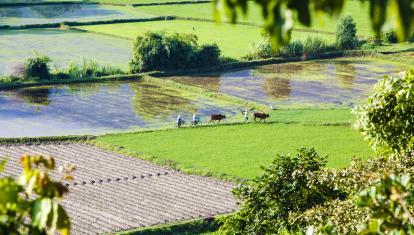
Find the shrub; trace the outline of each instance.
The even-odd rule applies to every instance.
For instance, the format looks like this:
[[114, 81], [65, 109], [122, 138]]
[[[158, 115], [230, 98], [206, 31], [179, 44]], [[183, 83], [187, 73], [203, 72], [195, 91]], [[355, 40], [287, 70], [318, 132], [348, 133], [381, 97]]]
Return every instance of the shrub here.
[[40, 55], [36, 55], [36, 57], [30, 58], [28, 58], [24, 64], [24, 78], [27, 79], [33, 78], [44, 79], [49, 79], [50, 77], [50, 73], [48, 64], [52, 61], [49, 57]]
[[221, 54], [219, 47], [215, 44], [211, 44], [213, 45], [202, 45], [196, 54], [196, 60], [197, 66], [204, 67], [210, 67], [218, 65], [220, 62], [220, 52]]
[[148, 32], [142, 36], [138, 36], [134, 43], [133, 50], [133, 57], [129, 64], [132, 73], [156, 70], [163, 70], [184, 69], [204, 67], [208, 67], [217, 64], [219, 61], [220, 51], [216, 45], [208, 45], [200, 48], [197, 43], [198, 40], [196, 36], [192, 34], [167, 34], [164, 32], [158, 33]]
[[[64, 185], [51, 179], [47, 173], [47, 170], [53, 170], [55, 166], [53, 158], [40, 156], [32, 156], [24, 155], [21, 160], [23, 167], [23, 171], [17, 183], [12, 177], [0, 178], [0, 234], [55, 234], [55, 232], [59, 232], [64, 235], [70, 233], [70, 220], [63, 207], [56, 201], [69, 191]], [[5, 162], [0, 162], [0, 172], [4, 168]], [[70, 175], [65, 175], [65, 179], [70, 179]], [[66, 172], [70, 173], [71, 169]]]
[[397, 43], [398, 41], [398, 39], [395, 33], [396, 32], [391, 31], [391, 32], [384, 33], [383, 36], [384, 41], [388, 42], [389, 43]]
[[336, 36], [336, 41], [338, 48], [346, 50], [354, 49], [358, 47], [358, 40], [356, 35], [357, 31], [355, 22], [351, 16], [347, 16], [343, 18], [342, 18], [339, 23], [337, 27]]
[[354, 111], [357, 116], [356, 128], [367, 138], [376, 151], [380, 153], [392, 151], [398, 155], [408, 153], [414, 150], [414, 72], [412, 71], [401, 72], [400, 76], [385, 78], [378, 82], [374, 89], [374, 94], [368, 98], [368, 104], [357, 107]]
[[222, 225], [220, 231], [229, 234], [273, 234], [292, 229], [291, 226], [296, 226], [288, 222], [289, 214], [296, 212], [303, 212], [328, 200], [341, 198], [344, 196], [342, 192], [334, 188], [329, 181], [322, 181], [318, 176], [318, 172], [322, 170], [326, 165], [326, 157], [322, 157], [317, 154], [313, 148], [303, 148], [298, 150], [298, 153], [294, 156], [279, 155], [269, 167], [265, 168], [263, 173], [250, 184], [243, 184], [234, 190], [235, 196], [241, 200], [241, 209], [237, 212], [231, 215], [221, 218]]

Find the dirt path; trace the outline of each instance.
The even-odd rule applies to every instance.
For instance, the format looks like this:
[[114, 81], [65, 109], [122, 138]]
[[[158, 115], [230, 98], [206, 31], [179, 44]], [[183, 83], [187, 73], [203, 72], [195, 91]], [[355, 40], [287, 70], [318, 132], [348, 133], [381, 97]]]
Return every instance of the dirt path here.
[[72, 234], [96, 234], [113, 232], [192, 219], [210, 217], [214, 215], [232, 212], [237, 208], [235, 199], [231, 195], [232, 184], [208, 178], [192, 175], [187, 175], [170, 169], [157, 166], [145, 161], [107, 152], [98, 148], [84, 144], [65, 144], [15, 145], [6, 146], [0, 144], [0, 159], [8, 158], [8, 163], [4, 171], [0, 176], [18, 176], [21, 171], [19, 160], [22, 154], [40, 154], [53, 156], [58, 166], [70, 163], [75, 164], [77, 168], [73, 175], [75, 180], [71, 182], [65, 182], [69, 188], [70, 193], [64, 199], [63, 203], [71, 218], [73, 226]]

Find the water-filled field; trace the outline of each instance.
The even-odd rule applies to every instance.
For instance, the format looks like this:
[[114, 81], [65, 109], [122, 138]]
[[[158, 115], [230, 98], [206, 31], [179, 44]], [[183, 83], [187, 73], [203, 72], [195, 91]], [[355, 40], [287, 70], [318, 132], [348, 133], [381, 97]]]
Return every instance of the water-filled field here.
[[32, 56], [36, 52], [49, 56], [53, 61], [51, 67], [52, 71], [56, 67], [60, 68], [65, 67], [72, 61], [79, 62], [84, 58], [89, 59], [93, 59], [102, 64], [118, 66], [124, 69], [126, 69], [131, 56], [132, 43], [127, 40], [100, 35], [69, 30], [49, 29], [35, 29], [31, 30], [4, 30], [0, 31], [0, 74], [10, 74], [19, 63], [23, 63], [26, 58]]
[[275, 108], [279, 107], [318, 106], [328, 107], [333, 106], [343, 106], [352, 107], [354, 104], [363, 102], [370, 93], [374, 84], [386, 74], [394, 74], [405, 68], [378, 60], [358, 58], [344, 58], [346, 59], [323, 60], [261, 66], [255, 68], [215, 74], [175, 77], [170, 78], [176, 81], [189, 84], [206, 87], [212, 90], [247, 99], [266, 104], [271, 105]]
[[152, 14], [139, 12], [131, 7], [110, 6], [94, 4], [63, 4], [61, 5], [39, 5], [15, 7], [4, 7], [0, 8], [0, 25], [20, 25], [43, 24], [48, 23], [75, 22], [96, 21], [118, 19], [145, 18], [153, 16]]
[[185, 120], [190, 121], [192, 114], [196, 112], [200, 115], [203, 121], [207, 121], [207, 117], [214, 113], [224, 113], [231, 118], [238, 110], [231, 104], [173, 88], [162, 87], [144, 82], [125, 82], [122, 83], [84, 84], [35, 87], [10, 91], [0, 91], [0, 137], [37, 136], [78, 134], [95, 134], [116, 131], [126, 130], [137, 127], [173, 127], [178, 114], [181, 113]]

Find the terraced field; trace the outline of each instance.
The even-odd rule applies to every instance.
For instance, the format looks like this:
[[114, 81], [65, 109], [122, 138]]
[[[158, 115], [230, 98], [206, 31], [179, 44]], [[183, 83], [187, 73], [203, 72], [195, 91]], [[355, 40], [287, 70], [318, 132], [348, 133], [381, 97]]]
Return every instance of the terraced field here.
[[[69, 188], [69, 194], [65, 197], [63, 204], [72, 220], [72, 233], [81, 235], [116, 232], [135, 228], [162, 224], [198, 218], [205, 218], [220, 214], [233, 212], [237, 207], [236, 202], [231, 193], [232, 184], [209, 178], [183, 174], [179, 172], [153, 165], [144, 161], [107, 152], [92, 146], [81, 144], [68, 143], [64, 144], [16, 145], [5, 146], [0, 144], [0, 160], [6, 158], [9, 160], [4, 172], [0, 176], [18, 176], [20, 171], [19, 160], [22, 154], [40, 154], [54, 156], [57, 166], [63, 166], [70, 163], [76, 165], [76, 169], [73, 174], [75, 181], [65, 183]], [[59, 177], [54, 172], [53, 177]]]
[[63, 4], [61, 5], [39, 5], [15, 7], [4, 7], [0, 8], [0, 25], [22, 25], [43, 24], [50, 23], [73, 22], [84, 22], [108, 20], [119, 19], [137, 19], [146, 18], [154, 16], [153, 14], [140, 12], [137, 11], [133, 8], [129, 7], [113, 6], [93, 4]]
[[92, 59], [101, 64], [118, 66], [126, 70], [131, 57], [132, 43], [128, 40], [88, 33], [79, 32], [70, 30], [48, 29], [33, 29], [31, 30], [0, 30], [0, 74], [10, 74], [16, 65], [23, 63], [26, 58], [33, 56], [34, 52], [38, 52], [42, 54], [50, 57], [53, 61], [51, 65], [51, 69], [58, 68], [67, 67], [70, 62], [81, 62], [82, 58]]

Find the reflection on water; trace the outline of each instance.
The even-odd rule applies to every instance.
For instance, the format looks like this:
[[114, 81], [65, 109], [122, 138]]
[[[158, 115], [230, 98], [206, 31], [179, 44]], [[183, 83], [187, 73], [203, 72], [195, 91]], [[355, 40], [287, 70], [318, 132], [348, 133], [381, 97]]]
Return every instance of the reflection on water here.
[[323, 60], [261, 66], [251, 69], [229, 72], [221, 74], [215, 74], [187, 77], [178, 77], [170, 78], [176, 81], [204, 87], [231, 95], [278, 107], [327, 105], [336, 106], [352, 106], [365, 100], [370, 93], [374, 84], [385, 75], [390, 74], [394, 74], [405, 68], [391, 66], [387, 64], [382, 64], [376, 61], [362, 58], [347, 58], [345, 59]]
[[180, 112], [185, 119], [189, 120], [194, 112], [198, 112], [205, 120], [210, 113], [221, 112], [230, 116], [235, 114], [235, 107], [228, 103], [222, 102], [192, 94], [180, 94], [178, 90], [161, 87], [142, 82], [124, 82], [122, 83], [86, 84], [50, 86], [22, 89], [14, 91], [0, 91], [0, 137], [37, 136], [78, 134], [96, 134], [119, 130], [127, 130], [133, 128], [139, 128], [169, 126], [173, 126], [177, 116]]
[[175, 94], [176, 92], [167, 88], [147, 84], [143, 85], [135, 84], [131, 87], [134, 92], [133, 103], [134, 110], [137, 115], [144, 118], [146, 120], [151, 120], [155, 118], [159, 118], [163, 119], [167, 118], [171, 116], [171, 114], [175, 114], [177, 110], [184, 110], [187, 112], [192, 113], [197, 110], [197, 106], [188, 99]]
[[135, 18], [139, 16], [145, 16], [145, 14], [132, 13], [120, 10], [121, 9], [113, 6], [105, 6], [94, 4], [59, 4], [55, 5], [39, 5], [15, 7], [0, 7], [0, 25], [18, 25], [33, 24], [56, 23], [67, 21], [89, 21], [104, 20], [128, 18]]
[[44, 88], [36, 88], [22, 89], [17, 91], [15, 95], [20, 100], [28, 104], [36, 106], [36, 105], [43, 106], [48, 106], [50, 103], [49, 97], [50, 93], [50, 88], [46, 87], [42, 87]]
[[265, 80], [264, 89], [269, 97], [269, 98], [277, 100], [281, 100], [288, 99], [291, 93], [291, 89], [290, 80], [288, 79], [280, 78], [274, 77], [276, 78], [265, 78]]

